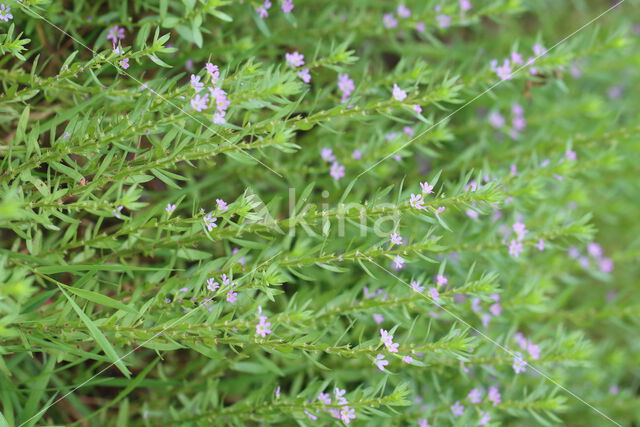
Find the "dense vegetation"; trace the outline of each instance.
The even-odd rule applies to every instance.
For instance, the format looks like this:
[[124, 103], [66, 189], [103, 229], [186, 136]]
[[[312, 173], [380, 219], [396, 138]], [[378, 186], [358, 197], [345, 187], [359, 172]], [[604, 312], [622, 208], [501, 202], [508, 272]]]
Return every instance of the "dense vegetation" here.
[[0, 424], [5, 425], [454, 425], [637, 425], [640, 421], [639, 321], [640, 103], [640, 2], [587, 0], [407, 0], [403, 3], [375, 0], [95, 0], [0, 0]]

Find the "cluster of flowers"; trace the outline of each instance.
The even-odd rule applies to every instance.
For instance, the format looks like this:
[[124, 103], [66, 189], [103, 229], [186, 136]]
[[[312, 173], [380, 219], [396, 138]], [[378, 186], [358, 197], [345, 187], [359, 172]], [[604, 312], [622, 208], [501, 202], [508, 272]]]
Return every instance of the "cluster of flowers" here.
[[0, 5], [0, 21], [8, 22], [9, 20], [13, 19], [13, 15], [10, 12], [11, 8], [2, 3]]
[[[385, 346], [387, 350], [391, 353], [397, 353], [398, 351], [399, 343], [393, 343], [393, 336], [388, 331], [384, 329], [380, 329], [381, 341]], [[379, 370], [383, 371], [385, 370], [385, 366], [389, 365], [389, 361], [386, 360], [384, 354], [378, 353], [374, 362], [374, 363]], [[413, 358], [409, 355], [405, 355], [402, 359], [403, 362], [409, 364], [413, 362]]]
[[540, 357], [540, 347], [529, 340], [520, 332], [517, 332], [514, 336], [514, 340], [519, 346], [522, 350], [528, 352], [530, 356], [533, 360], [538, 360]]
[[311, 76], [309, 72], [309, 68], [302, 68], [305, 64], [304, 55], [296, 51], [292, 53], [286, 53], [285, 58], [287, 63], [291, 68], [298, 69], [297, 74], [303, 81], [305, 83], [309, 83], [311, 80]]
[[348, 74], [338, 74], [338, 88], [341, 93], [341, 103], [346, 103], [354, 90], [355, 90], [355, 86], [354, 81], [350, 78]]
[[[517, 139], [522, 131], [526, 128], [526, 120], [524, 116], [524, 108], [519, 104], [514, 104], [511, 109], [512, 115], [511, 128], [508, 133], [511, 138]], [[506, 125], [506, 120], [504, 116], [495, 110], [488, 117], [489, 124], [496, 129], [503, 129]]]
[[[119, 41], [125, 39], [125, 29], [115, 24], [108, 32], [106, 38], [112, 42], [112, 47], [113, 51], [117, 54], [123, 54], [124, 52], [121, 45], [118, 45]], [[119, 65], [125, 70], [129, 68], [129, 58], [124, 58], [119, 61]]]
[[[335, 405], [341, 405], [341, 409], [333, 408], [325, 409], [333, 418], [342, 420], [346, 425], [350, 424], [351, 420], [356, 418], [355, 409], [349, 407], [347, 399], [344, 396], [347, 390], [336, 388], [334, 389]], [[326, 405], [330, 405], [333, 403], [329, 393], [320, 393], [316, 399]], [[315, 421], [319, 418], [312, 413], [305, 410], [304, 412], [310, 419]]]
[[[490, 69], [497, 74], [501, 81], [510, 80], [513, 76], [513, 67], [517, 65], [522, 66], [531, 66], [539, 57], [544, 56], [548, 50], [539, 44], [535, 44], [532, 49], [534, 53], [534, 56], [528, 58], [525, 65], [522, 55], [517, 52], [512, 52], [509, 59], [504, 59], [501, 66], [499, 65], [499, 61], [494, 59], [490, 63]], [[537, 67], [531, 67], [529, 71], [533, 75], [537, 74]]]
[[[518, 220], [512, 227], [515, 234], [515, 238], [510, 240], [508, 247], [509, 249], [509, 254], [514, 257], [518, 257], [523, 250], [522, 242], [525, 236], [529, 232], [526, 228], [525, 224]], [[542, 246], [544, 243], [542, 240]]]
[[327, 162], [331, 163], [330, 174], [333, 179], [337, 181], [345, 176], [345, 169], [344, 165], [340, 165], [337, 161], [332, 149], [328, 148], [323, 148], [320, 154], [322, 159]]
[[[383, 24], [385, 28], [390, 29], [397, 28], [398, 24], [398, 20], [396, 18], [393, 13], [387, 13], [383, 15]], [[411, 10], [404, 5], [402, 4], [397, 6], [396, 12], [398, 17], [402, 19], [408, 19], [411, 15]]]
[[[481, 317], [483, 326], [487, 327], [492, 317], [496, 317], [501, 315], [503, 309], [500, 303], [500, 296], [497, 294], [490, 295], [492, 302], [488, 309], [488, 313], [483, 313]], [[474, 312], [479, 313], [483, 312], [481, 306], [482, 300], [476, 297], [471, 299], [471, 308]]]
[[[230, 277], [223, 273], [221, 277], [222, 285], [227, 289], [226, 301], [230, 303], [235, 303], [237, 299], [238, 293], [234, 291], [236, 284]], [[214, 277], [212, 277], [206, 280], [207, 285], [206, 286], [209, 291], [213, 293], [220, 288], [220, 284], [216, 281]]]
[[196, 93], [190, 102], [191, 106], [195, 111], [200, 112], [209, 108], [209, 95], [214, 102], [216, 108], [213, 119], [213, 123], [218, 124], [222, 124], [226, 123], [225, 116], [230, 102], [226, 93], [222, 88], [217, 85], [220, 83], [220, 74], [218, 66], [208, 62], [205, 66], [206, 71], [210, 78], [210, 86], [206, 88], [210, 91], [202, 96], [199, 93], [204, 89], [205, 85], [201, 80], [200, 76], [191, 73], [190, 84]]
[[587, 246], [587, 254], [582, 255], [577, 247], [569, 247], [568, 253], [571, 258], [577, 260], [582, 268], [585, 270], [591, 268], [592, 262], [596, 264], [601, 272], [606, 273], [612, 273], [614, 265], [612, 259], [604, 256], [604, 252], [601, 246], [595, 242], [590, 242]]
[[[259, 17], [263, 19], [269, 16], [268, 10], [273, 6], [270, 0], [265, 0], [262, 4], [255, 9], [259, 16]], [[291, 13], [294, 8], [293, 0], [281, 0], [281, 8], [284, 13]]]
[[420, 183], [420, 185], [422, 192], [421, 194], [411, 194], [409, 202], [411, 207], [418, 210], [427, 210], [426, 206], [424, 205], [425, 201], [423, 197], [424, 194], [432, 194], [434, 186], [429, 184], [425, 181]]

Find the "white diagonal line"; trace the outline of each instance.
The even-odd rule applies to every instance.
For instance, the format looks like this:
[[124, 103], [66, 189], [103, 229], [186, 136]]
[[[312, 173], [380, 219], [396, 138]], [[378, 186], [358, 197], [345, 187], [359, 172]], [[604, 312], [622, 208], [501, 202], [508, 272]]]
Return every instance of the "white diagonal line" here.
[[[517, 354], [507, 347], [497, 342], [492, 338], [474, 327], [451, 311], [444, 307], [431, 297], [421, 292], [417, 292], [422, 296], [434, 303], [437, 307], [443, 310], [460, 322], [499, 348], [503, 350], [513, 357], [517, 357]], [[603, 412], [590, 404], [579, 396], [556, 381], [534, 366], [527, 360], [527, 366], [540, 375], [593, 410], [606, 419], [617, 426], [622, 427], [622, 425], [615, 421]], [[366, 257], [369, 261], [395, 278], [408, 287], [412, 289], [411, 285], [384, 267], [379, 264], [369, 257]]]
[[[355, 180], [356, 180], [378, 165], [409, 145], [414, 141], [433, 129], [484, 95], [505, 81], [506, 80], [500, 80], [481, 93], [470, 100], [413, 138], [391, 153], [381, 159], [356, 176]], [[627, 0], [621, 0], [582, 26], [578, 29], [555, 44], [542, 54], [537, 56], [531, 61], [526, 61], [524, 65], [521, 66], [511, 73], [510, 72], [510, 77], [514, 75], [521, 70], [533, 64], [540, 58], [544, 56], [549, 52], [572, 37], [576, 34], [602, 17], [626, 1]]]
[[[223, 139], [226, 142], [230, 143], [230, 141], [212, 128], [170, 100], [155, 91], [151, 92], [163, 101], [169, 104], [197, 122], [204, 127]], [[33, 13], [52, 26], [94, 54], [94, 55], [98, 55], [98, 53], [76, 38], [32, 9], [25, 5], [20, 5], [21, 7], [26, 9]], [[142, 85], [144, 83], [136, 78], [125, 70], [120, 67], [113, 61], [105, 58], [105, 61], [127, 76], [132, 80]], [[283, 178], [283, 176], [261, 161], [244, 150], [239, 149], [244, 153], [281, 178]]]

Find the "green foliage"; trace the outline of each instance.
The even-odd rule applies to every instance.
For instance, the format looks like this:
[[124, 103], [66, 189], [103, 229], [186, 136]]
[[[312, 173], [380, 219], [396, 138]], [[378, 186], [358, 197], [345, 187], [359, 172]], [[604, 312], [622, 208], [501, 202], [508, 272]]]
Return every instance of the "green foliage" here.
[[[639, 136], [638, 0], [627, 0], [613, 9], [610, 1], [474, 0], [465, 12], [458, 1], [406, 0], [411, 16], [401, 17], [395, 2], [367, 0], [297, 1], [289, 14], [274, 0], [266, 18], [258, 15], [262, 2], [218, 0], [113, 1], [4, 0], [14, 18], [0, 22], [0, 421], [4, 425], [329, 425], [350, 422], [356, 425], [476, 425], [489, 415], [489, 425], [632, 425], [640, 421], [637, 329], [640, 317]], [[524, 59], [503, 82], [495, 71], [517, 51]], [[207, 87], [197, 94], [210, 96], [205, 109], [194, 108], [193, 74]], [[290, 66], [284, 54], [303, 53], [305, 66]], [[381, 328], [393, 335], [396, 351], [381, 338]], [[383, 15], [393, 14], [397, 27], [385, 28]], [[531, 64], [525, 61], [542, 47], [548, 49]], [[113, 46], [114, 25], [126, 30]], [[353, 80], [354, 87], [345, 92], [342, 74]], [[219, 77], [204, 68], [208, 62], [219, 66]], [[417, 210], [415, 195], [421, 195], [425, 206]], [[516, 373], [519, 360], [527, 363], [525, 372]], [[477, 402], [469, 393], [475, 388], [482, 392]], [[402, 237], [402, 243], [389, 241], [393, 232]]]

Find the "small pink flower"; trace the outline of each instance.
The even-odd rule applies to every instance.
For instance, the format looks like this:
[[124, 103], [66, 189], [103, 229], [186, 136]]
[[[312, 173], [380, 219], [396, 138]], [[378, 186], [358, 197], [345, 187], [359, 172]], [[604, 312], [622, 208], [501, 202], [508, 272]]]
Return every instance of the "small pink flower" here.
[[226, 297], [226, 301], [230, 303], [235, 303], [237, 299], [238, 293], [232, 290], [229, 290]]
[[472, 6], [469, 0], [460, 0], [460, 7], [462, 11], [467, 11], [471, 9], [472, 7]]
[[430, 298], [436, 302], [439, 302], [440, 300], [440, 295], [438, 290], [434, 287], [433, 287], [429, 289], [428, 294]]
[[438, 23], [439, 28], [446, 28], [450, 26], [452, 20], [450, 16], [445, 14], [441, 14], [436, 17], [437, 24]]
[[281, 5], [281, 9], [282, 9], [284, 13], [291, 13], [294, 8], [293, 1], [294, 0], [282, 0]]
[[439, 286], [444, 286], [448, 284], [448, 278], [444, 275], [438, 274], [436, 277], [436, 281]]
[[481, 402], [482, 398], [482, 394], [481, 390], [477, 388], [473, 388], [469, 393], [467, 396], [471, 403], [476, 404]]
[[484, 426], [488, 424], [490, 422], [491, 418], [490, 414], [484, 411], [480, 411], [481, 417], [479, 421], [479, 426]]
[[514, 239], [510, 241], [509, 246], [509, 254], [514, 257], [518, 257], [521, 252], [523, 251], [523, 247], [521, 242], [517, 240]]
[[210, 76], [211, 84], [215, 86], [218, 82], [220, 75], [220, 74], [218, 66], [211, 63], [206, 63], [205, 68], [209, 76]]
[[119, 63], [122, 68], [126, 70], [127, 69], [129, 68], [129, 58], [125, 58], [121, 60], [120, 59]]
[[176, 208], [176, 205], [174, 204], [170, 204], [170, 203], [166, 205], [165, 211], [170, 214], [174, 212]]
[[331, 403], [331, 399], [329, 394], [327, 393], [320, 393], [317, 398], [317, 400], [318, 400], [326, 405], [332, 404]]
[[434, 187], [433, 185], [429, 185], [428, 182], [424, 181], [426, 182], [421, 182], [420, 185], [421, 188], [423, 193], [429, 194], [433, 193], [433, 189]]
[[416, 25], [416, 31], [420, 32], [418, 33], [423, 33], [426, 31], [426, 27], [424, 22], [423, 21], [419, 21]]
[[336, 158], [333, 153], [332, 149], [328, 148], [323, 148], [320, 155], [322, 159], [328, 162], [334, 162]]
[[193, 74], [191, 74], [190, 80], [190, 84], [197, 94], [198, 93], [204, 88], [204, 83], [199, 80], [201, 80], [200, 76]]
[[520, 353], [516, 353], [514, 358], [513, 365], [514, 372], [517, 374], [526, 371], [527, 362], [523, 359]]
[[390, 363], [384, 358], [386, 357], [382, 354], [378, 354], [376, 357], [375, 364], [378, 368], [379, 370], [384, 371], [385, 367]]
[[394, 268], [398, 270], [403, 268], [404, 266], [405, 261], [400, 255], [396, 255], [393, 262], [394, 262]]
[[340, 417], [343, 422], [347, 425], [350, 424], [350, 420], [356, 418], [355, 414], [355, 410], [346, 406], [344, 406], [340, 411]]
[[506, 122], [505, 118], [499, 113], [497, 112], [493, 112], [489, 115], [488, 120], [491, 126], [497, 129], [502, 128], [505, 126]]
[[217, 227], [216, 220], [217, 222], [217, 218], [214, 218], [210, 212], [209, 214], [204, 217], [203, 220], [206, 227], [209, 232], [210, 232], [215, 228]]
[[384, 323], [384, 316], [380, 314], [374, 313], [373, 315], [373, 319], [376, 324], [381, 324], [383, 321]]
[[[270, 328], [271, 324], [272, 323], [267, 321], [267, 317], [263, 315], [259, 317], [259, 322], [256, 326], [256, 335], [260, 335], [263, 339], [267, 335], [272, 333], [271, 329]], [[234, 302], [235, 300], [234, 301], [230, 301], [230, 302]]]
[[495, 71], [498, 76], [502, 81], [509, 80], [512, 78], [512, 70], [511, 65], [509, 60], [505, 59], [502, 66], [497, 67]]
[[304, 55], [301, 54], [297, 52], [292, 52], [294, 53], [286, 53], [285, 56], [286, 60], [291, 67], [294, 68], [300, 67], [304, 65], [305, 64], [304, 59]]
[[536, 245], [536, 247], [539, 251], [543, 251], [545, 249], [544, 242], [544, 241], [541, 237]]
[[412, 281], [411, 284], [412, 290], [418, 293], [420, 293], [424, 292], [425, 288], [424, 286], [420, 286], [420, 282], [418, 281]]
[[424, 204], [423, 196], [421, 194], [415, 195], [417, 194], [411, 194], [410, 196], [410, 200], [409, 202], [412, 207], [419, 210], [425, 210], [426, 208]]
[[354, 149], [354, 151], [352, 153], [352, 158], [356, 160], [360, 160], [362, 158], [362, 154], [360, 150], [356, 149]]
[[454, 417], [458, 417], [463, 415], [465, 409], [463, 405], [461, 405], [459, 401], [456, 401], [450, 408], [451, 411]]
[[391, 243], [394, 245], [401, 245], [403, 242], [402, 237], [395, 233], [391, 233], [390, 236]]
[[[125, 30], [117, 25], [116, 25], [110, 29], [107, 36], [107, 40], [111, 40], [114, 47], [117, 43], [117, 41], [125, 38]], [[0, 14], [1, 16], [2, 12], [0, 9]], [[8, 8], [7, 11], [9, 10]]]
[[308, 68], [305, 68], [298, 72], [297, 73], [298, 77], [300, 77], [303, 81], [305, 83], [309, 83], [311, 80], [311, 76]]
[[419, 104], [415, 104], [413, 107], [415, 113], [420, 114], [422, 112], [422, 108]]
[[398, 101], [402, 101], [407, 98], [407, 93], [401, 89], [400, 88], [397, 84], [394, 84], [392, 92], [393, 98], [397, 100]]
[[500, 403], [501, 403], [501, 396], [500, 392], [498, 388], [494, 386], [490, 386], [492, 387], [489, 387], [488, 396], [488, 400], [492, 402], [494, 406], [495, 406]]
[[352, 93], [355, 89], [355, 85], [353, 80], [348, 76], [350, 75], [346, 74], [338, 74], [338, 88], [342, 94], [341, 99], [341, 103], [346, 103]]
[[218, 283], [214, 280], [216, 279], [212, 277], [208, 279], [207, 280], [207, 289], [212, 292], [215, 292], [219, 287], [219, 283]]
[[402, 360], [403, 362], [409, 364], [413, 362], [413, 358], [411, 356], [407, 355], [402, 358]]
[[190, 102], [191, 106], [195, 111], [200, 112], [208, 108], [208, 103], [209, 101], [208, 94], [203, 94], [205, 95], [201, 97], [199, 94], [196, 94], [191, 100]]
[[397, 15], [401, 18], [409, 18], [411, 15], [411, 11], [407, 7], [402, 4], [397, 6]]
[[383, 15], [383, 23], [385, 27], [385, 28], [389, 29], [396, 28], [398, 24], [397, 19], [390, 13], [388, 13]]
[[227, 204], [224, 200], [220, 199], [216, 199], [216, 203], [219, 210], [221, 211], [225, 211], [228, 209], [228, 205]]
[[337, 181], [338, 180], [345, 176], [345, 167], [336, 162], [334, 162], [331, 167], [330, 172], [331, 177]]

